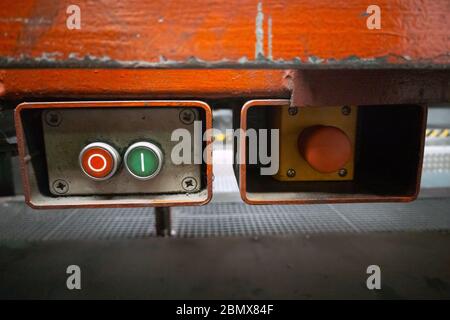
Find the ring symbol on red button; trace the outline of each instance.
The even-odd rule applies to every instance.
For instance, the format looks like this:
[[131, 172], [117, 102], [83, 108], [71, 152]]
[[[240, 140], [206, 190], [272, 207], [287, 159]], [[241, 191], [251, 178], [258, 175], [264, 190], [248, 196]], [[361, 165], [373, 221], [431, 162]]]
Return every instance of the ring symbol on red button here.
[[[89, 168], [90, 169], [95, 172], [101, 172], [106, 169], [107, 165], [107, 161], [105, 157], [100, 154], [97, 153], [97, 154], [90, 155], [87, 161]], [[95, 158], [99, 158], [101, 159], [101, 163], [99, 166], [99, 162], [100, 161], [95, 161], [94, 166], [91, 160]], [[100, 165], [102, 164], [102, 166], [101, 168]], [[100, 168], [98, 170], [98, 167], [100, 167]]]
[[83, 148], [83, 149], [80, 153], [79, 160], [81, 168], [86, 175], [91, 178], [95, 180], [105, 180], [113, 176], [117, 169], [118, 165], [120, 161], [120, 157], [117, 151], [111, 146], [105, 143], [98, 142], [96, 143], [92, 143]]

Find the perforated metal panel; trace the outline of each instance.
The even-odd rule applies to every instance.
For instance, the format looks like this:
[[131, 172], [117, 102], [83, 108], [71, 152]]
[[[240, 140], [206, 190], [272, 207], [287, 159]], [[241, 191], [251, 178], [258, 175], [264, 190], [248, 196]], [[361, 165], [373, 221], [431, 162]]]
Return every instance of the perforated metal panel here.
[[132, 238], [140, 238], [154, 235], [154, 220], [153, 209], [144, 208], [128, 209], [78, 209], [56, 210], [33, 210], [20, 201], [0, 203], [0, 240], [68, 240]]

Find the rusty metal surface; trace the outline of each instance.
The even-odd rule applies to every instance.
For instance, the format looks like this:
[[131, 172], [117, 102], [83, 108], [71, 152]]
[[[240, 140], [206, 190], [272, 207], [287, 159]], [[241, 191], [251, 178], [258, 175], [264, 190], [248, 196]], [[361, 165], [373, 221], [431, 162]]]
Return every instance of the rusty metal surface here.
[[72, 1], [60, 0], [2, 0], [0, 11], [0, 67], [6, 68], [23, 67], [152, 68], [220, 67], [246, 68], [259, 67], [289, 68], [293, 67], [306, 68], [449, 68], [449, 31], [447, 19], [450, 5], [448, 0], [379, 0], [376, 4], [381, 8], [381, 29], [370, 29], [366, 26], [368, 17], [367, 8], [374, 3], [370, 0], [316, 0], [218, 1], [184, 1], [168, 2], [163, 0], [147, 1], [134, 0], [120, 1], [107, 0], [101, 1], [79, 0], [75, 3], [81, 8], [81, 29], [69, 30], [65, 24], [69, 15], [66, 11]]
[[291, 105], [298, 106], [339, 105], [349, 104], [366, 105], [422, 103], [438, 103], [450, 101], [450, 71], [422, 70], [292, 70], [285, 75], [287, 85], [292, 89]]
[[205, 130], [212, 128], [212, 116], [210, 107], [206, 103], [199, 101], [176, 101], [154, 100], [152, 101], [106, 101], [84, 102], [59, 102], [37, 103], [24, 103], [18, 106], [15, 111], [15, 120], [20, 167], [25, 198], [25, 202], [30, 206], [37, 209], [56, 208], [60, 209], [78, 207], [94, 208], [105, 207], [136, 207], [196, 205], [202, 205], [208, 203], [212, 197], [212, 150], [209, 146], [212, 142], [210, 136], [206, 137], [205, 143], [205, 147], [208, 151], [204, 153], [205, 169], [205, 187], [201, 192], [190, 194], [170, 194], [121, 196], [109, 197], [111, 196], [57, 197], [50, 197], [42, 194], [38, 189], [33, 167], [28, 152], [22, 120], [22, 113], [24, 110], [39, 109], [55, 109], [62, 108], [67, 109], [84, 108], [88, 107], [93, 108], [118, 108], [173, 107], [178, 108], [183, 107], [198, 108], [204, 110], [205, 114]]
[[81, 69], [2, 69], [0, 73], [0, 100], [7, 101], [53, 99], [86, 99], [150, 98], [225, 98], [288, 98], [292, 95], [291, 104], [299, 106], [305, 105], [380, 104], [425, 103], [438, 103], [450, 101], [450, 72], [446, 70], [272, 70], [194, 69], [159, 70], [149, 69], [143, 70]]

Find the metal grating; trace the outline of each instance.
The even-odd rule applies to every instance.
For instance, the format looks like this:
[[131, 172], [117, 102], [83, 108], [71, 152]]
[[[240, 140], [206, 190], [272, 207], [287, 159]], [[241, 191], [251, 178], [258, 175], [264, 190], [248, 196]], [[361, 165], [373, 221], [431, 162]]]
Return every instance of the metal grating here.
[[197, 208], [187, 207], [174, 209], [174, 217], [173, 226], [177, 236], [184, 237], [238, 236], [248, 236], [281, 234], [300, 233], [323, 232], [349, 232], [353, 231], [345, 221], [338, 216], [327, 206], [318, 205], [308, 206], [249, 206], [239, 203], [222, 203], [220, 204], [213, 204], [212, 208], [205, 207]]
[[[333, 232], [348, 233], [407, 231], [450, 231], [450, 199], [434, 199], [426, 198], [410, 203], [374, 204], [302, 205], [272, 206], [249, 206], [242, 203], [214, 203], [201, 207], [178, 207], [172, 209], [172, 218], [173, 236], [180, 237], [252, 236], [327, 233]], [[0, 240], [60, 240], [141, 238], [154, 236], [154, 220], [153, 209], [147, 208], [123, 209], [80, 209], [43, 211], [32, 210], [22, 203], [16, 201], [0, 203]]]
[[0, 203], [0, 240], [25, 240], [29, 241], [40, 240], [64, 240], [101, 239], [134, 238], [142, 238], [154, 235], [154, 220], [153, 209], [144, 208], [128, 209], [80, 209], [58, 210], [34, 210], [28, 207], [23, 203], [15, 201], [11, 202]]
[[397, 231], [446, 231], [450, 230], [450, 199], [421, 199], [411, 203], [387, 204], [378, 203], [374, 204], [332, 205], [360, 232]]
[[243, 236], [323, 233], [334, 232], [370, 232], [403, 231], [450, 231], [450, 199], [422, 199], [411, 203], [383, 204], [353, 204], [319, 205], [249, 206], [242, 204], [219, 204], [198, 208], [175, 208], [173, 225], [177, 236], [182, 237]]

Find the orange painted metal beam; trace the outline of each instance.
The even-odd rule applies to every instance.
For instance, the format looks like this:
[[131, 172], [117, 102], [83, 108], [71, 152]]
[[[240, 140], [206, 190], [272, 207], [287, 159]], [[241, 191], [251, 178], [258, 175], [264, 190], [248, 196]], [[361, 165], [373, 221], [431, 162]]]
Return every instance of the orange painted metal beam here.
[[[381, 8], [381, 29], [369, 30], [366, 25], [368, 6], [374, 4], [374, 0], [257, 0], [201, 1], [183, 0], [177, 1], [155, 0], [151, 1], [133, 0], [122, 1], [108, 0], [101, 1], [87, 0], [2, 0], [0, 11], [0, 68], [27, 67], [113, 67], [117, 68], [212, 67], [248, 68], [252, 67], [299, 68], [345, 67], [368, 68], [387, 68], [403, 66], [411, 68], [448, 68], [450, 61], [448, 17], [450, 5], [448, 0], [377, 0], [376, 4]], [[81, 8], [81, 30], [70, 30], [66, 27], [67, 7], [73, 3]]]
[[286, 79], [292, 80], [288, 87], [293, 87], [291, 101], [292, 106], [328, 106], [349, 104], [358, 105], [410, 104], [425, 104], [450, 102], [450, 72], [446, 70], [355, 70], [295, 70], [285, 75]]
[[168, 69], [63, 69], [2, 69], [0, 73], [0, 100], [31, 100], [43, 97], [88, 98], [106, 98], [111, 99], [115, 97], [128, 98], [150, 97], [155, 98], [162, 98], [199, 97], [204, 98], [213, 97], [217, 98], [224, 97], [289, 97], [290, 92], [286, 86], [288, 79], [286, 70], [238, 70], [220, 69], [216, 70], [204, 69], [197, 70], [183, 69], [172, 70]]

